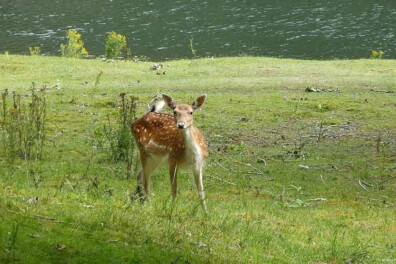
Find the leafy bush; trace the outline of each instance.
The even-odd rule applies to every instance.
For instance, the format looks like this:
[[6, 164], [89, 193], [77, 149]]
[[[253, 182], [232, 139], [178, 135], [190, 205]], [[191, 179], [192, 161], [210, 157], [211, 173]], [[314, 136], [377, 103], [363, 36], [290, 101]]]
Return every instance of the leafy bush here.
[[372, 50], [371, 54], [371, 58], [374, 59], [382, 59], [384, 54], [386, 53], [381, 50]]
[[37, 56], [41, 54], [41, 52], [40, 47], [36, 46], [34, 47], [29, 47], [29, 51], [31, 56]]
[[81, 38], [81, 34], [79, 33], [75, 30], [68, 30], [67, 35], [67, 43], [65, 44], [61, 44], [60, 48], [61, 48], [62, 57], [80, 58], [88, 55], [88, 53], [84, 46], [84, 44]]
[[126, 37], [113, 31], [111, 32], [110, 32], [107, 38], [105, 46], [106, 58], [109, 59], [113, 59], [118, 57], [123, 54], [126, 50], [127, 43], [126, 38]]

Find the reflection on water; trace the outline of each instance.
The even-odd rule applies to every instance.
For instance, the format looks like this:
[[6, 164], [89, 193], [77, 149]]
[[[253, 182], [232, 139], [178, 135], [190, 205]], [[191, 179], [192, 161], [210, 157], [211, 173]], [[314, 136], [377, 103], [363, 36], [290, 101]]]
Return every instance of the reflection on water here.
[[189, 46], [191, 37], [198, 56], [235, 56], [242, 55], [324, 59], [331, 58], [357, 58], [368, 57], [372, 50], [383, 50], [387, 58], [396, 58], [396, 38], [395, 34], [396, 16], [396, 1], [384, 0], [356, 0], [352, 1], [330, 0], [315, 1], [311, 0], [296, 1], [292, 0], [243, 1], [239, 0], [183, 1], [132, 1], [110, 0], [79, 1], [73, 0], [65, 1], [55, 0], [28, 1], [16, 0], [12, 1], [0, 0], [0, 52], [8, 51], [12, 53], [28, 53], [28, 46], [40, 46], [43, 53], [58, 55], [60, 43], [64, 42], [66, 30], [73, 28], [80, 31], [90, 54], [100, 55], [104, 53], [104, 44], [107, 32], [115, 31], [126, 36], [133, 54], [138, 55], [145, 55], [155, 60], [191, 57], [192, 53]]

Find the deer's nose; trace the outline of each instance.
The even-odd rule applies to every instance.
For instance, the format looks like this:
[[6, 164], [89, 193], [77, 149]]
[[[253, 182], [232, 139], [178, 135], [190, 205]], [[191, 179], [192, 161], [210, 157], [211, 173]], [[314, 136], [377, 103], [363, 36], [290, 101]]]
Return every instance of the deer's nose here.
[[185, 127], [185, 122], [179, 122], [178, 121], [177, 126], [179, 129], [184, 129]]

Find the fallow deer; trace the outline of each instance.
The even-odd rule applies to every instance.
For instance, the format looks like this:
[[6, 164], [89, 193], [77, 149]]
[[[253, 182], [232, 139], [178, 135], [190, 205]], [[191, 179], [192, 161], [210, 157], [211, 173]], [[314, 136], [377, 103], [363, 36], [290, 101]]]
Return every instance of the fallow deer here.
[[[142, 168], [137, 177], [140, 184], [144, 187], [145, 197], [150, 194], [151, 176], [154, 171], [160, 166], [166, 162], [168, 166], [171, 185], [171, 193], [174, 200], [177, 195], [177, 172], [180, 167], [187, 167], [192, 168], [199, 196], [206, 212], [206, 206], [202, 175], [204, 160], [208, 155], [207, 147], [203, 136], [199, 130], [193, 124], [193, 112], [204, 104], [207, 95], [200, 96], [191, 104], [176, 104], [174, 100], [167, 95], [163, 94], [160, 102], [155, 106], [146, 114], [132, 124], [132, 129], [136, 143], [139, 149]], [[157, 112], [166, 104], [173, 110], [173, 116], [171, 115]]]

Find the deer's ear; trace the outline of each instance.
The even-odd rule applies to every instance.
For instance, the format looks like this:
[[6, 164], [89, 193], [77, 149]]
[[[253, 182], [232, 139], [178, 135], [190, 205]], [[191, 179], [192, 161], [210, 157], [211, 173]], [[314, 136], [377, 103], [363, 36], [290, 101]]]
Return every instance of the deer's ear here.
[[169, 96], [165, 94], [162, 94], [162, 96], [167, 105], [172, 109], [175, 109], [175, 103], [173, 99], [174, 98], [172, 98]]
[[195, 109], [200, 108], [204, 103], [206, 99], [207, 95], [205, 94], [199, 97], [193, 102], [192, 107]]

